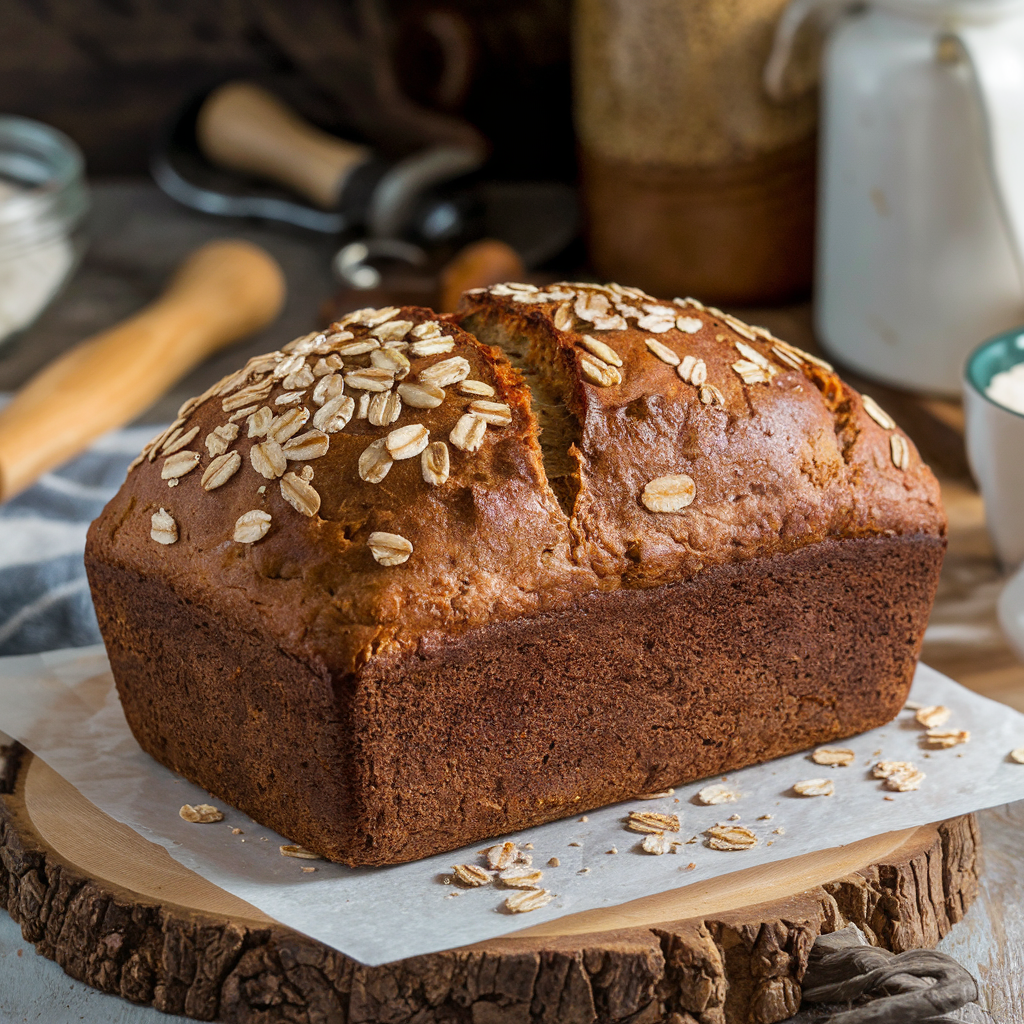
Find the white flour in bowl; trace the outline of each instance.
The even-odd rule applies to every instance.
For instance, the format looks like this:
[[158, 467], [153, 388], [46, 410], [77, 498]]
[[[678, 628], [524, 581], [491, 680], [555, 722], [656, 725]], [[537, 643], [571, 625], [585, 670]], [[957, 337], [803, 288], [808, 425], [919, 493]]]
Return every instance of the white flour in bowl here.
[[[68, 237], [62, 233], [54, 234], [52, 225], [37, 220], [6, 222], [0, 217], [0, 341], [30, 324], [48, 303], [70, 270], [74, 260], [74, 250]], [[29, 190], [0, 180], [0, 209], [8, 203], [15, 203]]]
[[1024, 415], [1024, 362], [1012, 366], [1009, 370], [997, 373], [992, 379], [986, 390], [986, 395], [993, 401], [1013, 411]]

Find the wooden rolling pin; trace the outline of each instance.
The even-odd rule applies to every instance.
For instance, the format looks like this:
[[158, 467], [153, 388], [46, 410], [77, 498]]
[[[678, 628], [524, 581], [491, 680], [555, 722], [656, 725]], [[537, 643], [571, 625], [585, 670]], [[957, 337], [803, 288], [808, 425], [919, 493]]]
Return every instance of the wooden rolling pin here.
[[220, 166], [281, 182], [323, 209], [334, 209], [351, 170], [371, 156], [369, 148], [330, 135], [309, 124], [268, 91], [250, 83], [231, 82], [215, 90], [204, 103], [197, 118], [196, 133], [198, 143], [205, 155]]
[[129, 319], [78, 344], [30, 380], [0, 414], [0, 501], [5, 501], [27, 487], [42, 474], [82, 451], [96, 436], [130, 422], [190, 370], [219, 349], [269, 324], [278, 314], [285, 298], [285, 279], [276, 262], [260, 248], [244, 241], [212, 241], [189, 256], [176, 272], [163, 295]]

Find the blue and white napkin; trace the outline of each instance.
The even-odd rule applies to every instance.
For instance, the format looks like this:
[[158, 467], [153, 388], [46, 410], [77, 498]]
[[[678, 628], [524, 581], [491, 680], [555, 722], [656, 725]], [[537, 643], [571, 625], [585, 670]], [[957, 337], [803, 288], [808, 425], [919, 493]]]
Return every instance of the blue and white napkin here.
[[81, 456], [43, 477], [28, 490], [0, 506], [0, 656], [26, 654], [98, 643], [100, 638], [84, 568], [83, 555], [87, 528], [124, 481], [127, 466], [160, 427], [144, 426], [113, 432], [99, 439]]

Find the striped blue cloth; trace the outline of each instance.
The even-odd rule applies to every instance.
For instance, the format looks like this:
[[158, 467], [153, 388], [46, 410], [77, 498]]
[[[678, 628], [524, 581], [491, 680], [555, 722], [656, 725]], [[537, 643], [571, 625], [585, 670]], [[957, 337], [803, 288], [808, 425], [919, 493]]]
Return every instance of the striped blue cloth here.
[[32, 487], [0, 507], [0, 656], [18, 655], [96, 643], [101, 640], [84, 570], [83, 555], [87, 528], [124, 481], [127, 466], [159, 428], [145, 425], [111, 433], [98, 440], [85, 454], [43, 477]]

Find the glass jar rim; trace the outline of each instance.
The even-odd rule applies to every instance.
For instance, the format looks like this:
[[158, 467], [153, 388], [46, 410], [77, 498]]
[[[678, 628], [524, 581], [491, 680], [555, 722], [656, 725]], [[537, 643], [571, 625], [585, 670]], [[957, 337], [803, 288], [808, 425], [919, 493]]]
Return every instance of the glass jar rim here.
[[62, 132], [43, 123], [17, 115], [0, 115], [0, 178], [19, 187], [18, 193], [0, 202], [0, 231], [35, 221], [39, 223], [54, 222], [68, 230], [82, 218], [88, 206], [84, 184], [84, 160], [76, 144]]

